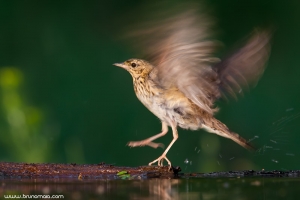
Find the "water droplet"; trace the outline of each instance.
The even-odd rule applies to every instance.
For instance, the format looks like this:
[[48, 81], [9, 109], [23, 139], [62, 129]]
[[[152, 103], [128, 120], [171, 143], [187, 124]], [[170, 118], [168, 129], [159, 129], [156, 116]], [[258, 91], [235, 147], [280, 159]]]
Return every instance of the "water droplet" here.
[[236, 157], [233, 157], [228, 160], [232, 160]]
[[274, 159], [272, 159], [272, 162], [278, 163], [280, 162]]
[[278, 143], [274, 140], [270, 140], [271, 142], [276, 143]]
[[190, 161], [186, 158], [184, 162], [186, 164], [190, 163], [188, 162]]
[[218, 165], [220, 165], [219, 161], [217, 161]]
[[199, 153], [201, 151], [199, 150], [196, 152]]
[[195, 147], [195, 152], [197, 149], [197, 147]]
[[291, 153], [286, 153], [287, 156], [295, 156], [295, 154]]
[[261, 152], [262, 148], [260, 148], [256, 151], [259, 153]]
[[254, 137], [248, 140], [248, 142], [250, 142], [260, 137], [258, 136], [254, 136]]
[[219, 154], [219, 157], [222, 158], [222, 156], [223, 155]]
[[294, 108], [290, 108], [286, 109], [286, 113], [287, 112], [294, 110]]

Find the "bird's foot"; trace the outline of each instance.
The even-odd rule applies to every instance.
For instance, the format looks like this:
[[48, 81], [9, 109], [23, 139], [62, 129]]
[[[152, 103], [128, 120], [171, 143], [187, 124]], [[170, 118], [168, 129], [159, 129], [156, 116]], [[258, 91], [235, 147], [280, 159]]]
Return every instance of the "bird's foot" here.
[[155, 143], [147, 140], [144, 140], [140, 141], [130, 141], [127, 145], [131, 147], [139, 147], [146, 146], [146, 145], [151, 147], [153, 148], [157, 148], [159, 147], [164, 148], [164, 144], [160, 143]]
[[157, 162], [158, 164], [158, 166], [163, 166], [163, 160], [165, 159], [167, 162], [169, 166], [169, 170], [171, 167], [171, 162], [167, 159], [166, 155], [162, 154], [159, 158], [149, 163], [149, 167], [150, 166], [155, 163]]

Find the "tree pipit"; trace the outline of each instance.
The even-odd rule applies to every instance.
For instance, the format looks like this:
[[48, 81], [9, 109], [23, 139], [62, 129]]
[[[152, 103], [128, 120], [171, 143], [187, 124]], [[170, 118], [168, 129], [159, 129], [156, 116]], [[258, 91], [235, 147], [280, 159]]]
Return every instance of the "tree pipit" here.
[[213, 24], [207, 14], [199, 14], [195, 8], [189, 8], [182, 12], [174, 12], [176, 14], [161, 20], [148, 23], [146, 27], [133, 29], [132, 35], [141, 52], [142, 52], [149, 58], [149, 62], [141, 59], [130, 59], [122, 63], [116, 63], [115, 65], [125, 69], [130, 73], [133, 79], [134, 90], [139, 100], [155, 115], [162, 121], [162, 132], [142, 141], [130, 141], [127, 146], [134, 147], [147, 145], [154, 148], [162, 147], [162, 144], [153, 142], [156, 139], [165, 135], [168, 131], [168, 126], [172, 128], [173, 139], [161, 156], [148, 164], [151, 165], [157, 162], [159, 166], [163, 165], [165, 159], [170, 167], [171, 163], [166, 156], [171, 147], [178, 138], [178, 134], [177, 127], [194, 130], [202, 129], [229, 139], [248, 149], [253, 149], [252, 145], [239, 135], [229, 130], [227, 126], [215, 118], [214, 115], [218, 110], [214, 105], [215, 101], [222, 97], [230, 96], [235, 97], [245, 89], [255, 85], [264, 70], [266, 62], [269, 56], [269, 51], [270, 47], [269, 42], [271, 35], [269, 31], [256, 29], [248, 38], [248, 40], [231, 54], [223, 60], [221, 60], [213, 55], [220, 42], [211, 39], [211, 32]]

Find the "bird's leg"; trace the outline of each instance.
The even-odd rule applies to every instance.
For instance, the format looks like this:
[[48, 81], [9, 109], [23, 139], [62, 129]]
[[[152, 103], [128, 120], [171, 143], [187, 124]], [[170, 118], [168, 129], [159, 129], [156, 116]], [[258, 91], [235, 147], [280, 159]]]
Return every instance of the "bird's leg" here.
[[169, 166], [169, 170], [171, 167], [171, 162], [167, 159], [166, 155], [174, 143], [178, 138], [177, 126], [175, 122], [171, 123], [172, 130], [173, 134], [173, 139], [167, 148], [161, 156], [157, 159], [149, 163], [149, 165], [151, 165], [156, 162], [158, 163], [158, 166], [163, 166], [163, 160], [165, 159], [167, 162]]
[[164, 148], [164, 145], [161, 143], [157, 143], [151, 142], [154, 140], [165, 135], [168, 131], [168, 127], [166, 123], [164, 122], [162, 122], [162, 132], [158, 134], [144, 140], [140, 141], [132, 141], [127, 144], [128, 146], [132, 147], [143, 146], [147, 145], [154, 148], [160, 147]]

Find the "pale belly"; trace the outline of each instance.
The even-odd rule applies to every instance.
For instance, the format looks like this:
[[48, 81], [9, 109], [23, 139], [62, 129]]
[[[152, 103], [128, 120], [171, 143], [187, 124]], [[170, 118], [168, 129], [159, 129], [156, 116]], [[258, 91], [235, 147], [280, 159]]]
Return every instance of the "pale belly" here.
[[171, 96], [166, 94], [164, 95], [160, 94], [159, 96], [157, 95], [151, 96], [151, 98], [145, 97], [138, 97], [139, 100], [155, 115], [162, 121], [167, 123], [170, 127], [174, 121], [179, 127], [186, 129], [190, 129], [195, 130], [201, 128], [201, 119], [195, 117], [195, 111], [191, 108], [190, 101], [185, 97], [181, 95], [173, 95]]

